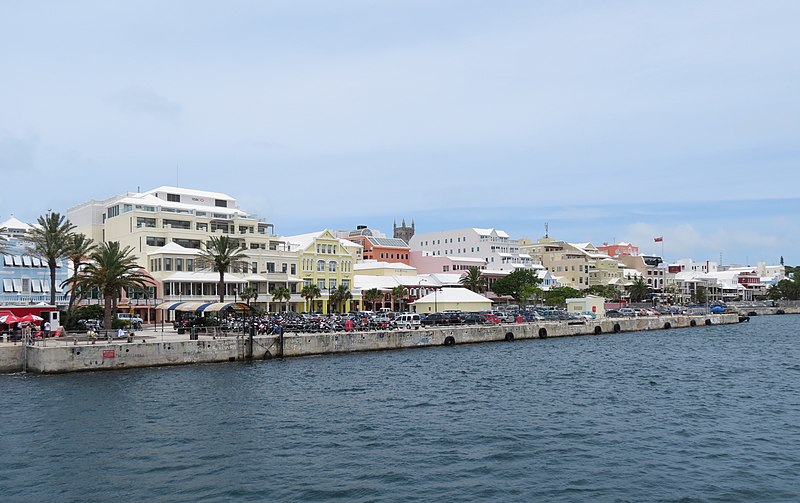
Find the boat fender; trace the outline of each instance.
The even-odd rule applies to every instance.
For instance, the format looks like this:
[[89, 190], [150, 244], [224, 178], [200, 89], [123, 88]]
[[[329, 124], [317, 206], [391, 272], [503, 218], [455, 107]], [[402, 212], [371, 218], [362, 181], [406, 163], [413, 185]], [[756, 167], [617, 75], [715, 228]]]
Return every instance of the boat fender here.
[[712, 321], [710, 319], [706, 319], [705, 321], [705, 325], [708, 326], [712, 325]]
[[455, 345], [455, 341], [454, 337], [450, 336], [447, 336], [444, 341], [444, 345], [447, 346], [451, 346]]
[[621, 326], [617, 323], [615, 323], [613, 327], [613, 332], [615, 333], [619, 333], [621, 330]]
[[671, 329], [672, 327], [671, 328], [671, 324], [670, 322], [666, 322], [664, 325], [664, 329]]
[[509, 342], [514, 340], [514, 336], [512, 332], [509, 332], [505, 334], [505, 341], [509, 341]]
[[691, 320], [690, 322], [690, 326], [693, 327], [697, 326], [696, 325], [696, 320]]
[[601, 326], [598, 325], [594, 327], [594, 333], [595, 335], [599, 335], [602, 333], [602, 329]]
[[544, 339], [548, 337], [547, 330], [544, 328], [540, 328], [538, 332], [539, 338], [540, 338]]

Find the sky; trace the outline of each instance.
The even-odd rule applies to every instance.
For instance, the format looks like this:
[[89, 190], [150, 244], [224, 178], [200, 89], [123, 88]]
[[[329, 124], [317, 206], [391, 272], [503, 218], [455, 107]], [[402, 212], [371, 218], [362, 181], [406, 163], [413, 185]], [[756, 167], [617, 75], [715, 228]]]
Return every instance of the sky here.
[[800, 3], [793, 1], [479, 1], [475, 0], [99, 1], [0, 1], [0, 170], [3, 188], [0, 221], [12, 215], [29, 222], [49, 210], [63, 212], [80, 202], [167, 185], [228, 193], [247, 211], [272, 221], [278, 234], [291, 235], [327, 228], [348, 229], [363, 224], [391, 234], [392, 221], [414, 220], [418, 232], [494, 226], [516, 237], [540, 238], [547, 222], [552, 237], [574, 242], [631, 241], [647, 253], [662, 253], [653, 237], [663, 236], [665, 259], [692, 258], [742, 264], [758, 262], [800, 264], [800, 201], [797, 190], [800, 180], [800, 29]]

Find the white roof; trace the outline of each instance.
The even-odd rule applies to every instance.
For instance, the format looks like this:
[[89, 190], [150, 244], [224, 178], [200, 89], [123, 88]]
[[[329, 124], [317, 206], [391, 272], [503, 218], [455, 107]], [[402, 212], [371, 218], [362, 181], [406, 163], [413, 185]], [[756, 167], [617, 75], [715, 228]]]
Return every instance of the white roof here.
[[426, 303], [491, 303], [491, 300], [468, 289], [463, 288], [446, 288], [424, 296], [411, 304]]
[[173, 242], [170, 242], [165, 245], [147, 253], [148, 256], [152, 255], [168, 253], [170, 254], [193, 255], [198, 255], [200, 252], [200, 250], [189, 248], [184, 247]]
[[6, 229], [6, 231], [14, 230], [29, 231], [32, 227], [29, 225], [12, 216], [10, 218], [0, 224], [0, 229]]
[[394, 269], [401, 270], [399, 269], [410, 270], [415, 270], [417, 269], [407, 264], [401, 263], [394, 263], [384, 262], [373, 260], [364, 260], [353, 265], [353, 271], [356, 271], [368, 269]]
[[506, 232], [497, 229], [491, 228], [473, 228], [474, 231], [480, 235], [490, 235], [494, 232], [498, 237], [508, 238], [510, 236]]
[[446, 255], [446, 259], [447, 258], [452, 261], [465, 262], [470, 262], [482, 265], [486, 263], [485, 259], [473, 257], [466, 257]]
[[218, 199], [222, 199], [232, 201], [234, 201], [234, 198], [226, 194], [222, 193], [198, 190], [171, 186], [160, 186], [160, 187], [143, 192], [143, 194], [166, 193], [178, 194], [192, 196], [201, 198]]
[[157, 206], [163, 208], [168, 208], [181, 209], [189, 211], [204, 211], [210, 213], [214, 213], [246, 217], [250, 216], [246, 212], [234, 207], [220, 207], [196, 204], [166, 201], [165, 199], [160, 199], [149, 192], [140, 194], [131, 194], [117, 200], [116, 203], [125, 203], [135, 205]]
[[359, 249], [364, 247], [352, 241], [335, 237], [334, 231], [322, 230], [314, 232], [298, 235], [281, 237], [283, 240], [301, 249], [306, 249], [313, 243], [315, 239], [320, 238], [325, 232], [329, 232], [333, 237], [330, 239], [336, 239], [344, 247], [352, 249]]

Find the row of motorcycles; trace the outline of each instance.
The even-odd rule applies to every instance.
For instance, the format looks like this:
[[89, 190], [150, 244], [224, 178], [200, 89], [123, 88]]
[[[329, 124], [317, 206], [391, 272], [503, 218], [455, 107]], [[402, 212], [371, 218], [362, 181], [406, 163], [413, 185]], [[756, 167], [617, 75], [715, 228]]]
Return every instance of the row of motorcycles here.
[[329, 315], [325, 316], [313, 315], [278, 316], [262, 316], [251, 318], [234, 318], [223, 321], [219, 327], [225, 331], [238, 332], [249, 332], [251, 326], [255, 323], [256, 333], [260, 335], [269, 334], [292, 333], [323, 333], [353, 331], [392, 330], [397, 328], [397, 324], [387, 317], [372, 317], [365, 315]]

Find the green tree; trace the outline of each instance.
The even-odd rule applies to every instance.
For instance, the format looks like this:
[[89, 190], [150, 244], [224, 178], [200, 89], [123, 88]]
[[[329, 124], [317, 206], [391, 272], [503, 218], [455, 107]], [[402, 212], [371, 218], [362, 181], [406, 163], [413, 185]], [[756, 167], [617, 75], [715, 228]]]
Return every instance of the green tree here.
[[552, 288], [544, 294], [545, 303], [550, 306], [566, 307], [566, 298], [580, 298], [584, 293], [574, 288], [565, 286], [560, 287]]
[[32, 227], [26, 238], [30, 244], [28, 250], [30, 254], [35, 255], [45, 260], [50, 272], [50, 304], [55, 306], [56, 284], [56, 270], [59, 260], [65, 257], [70, 241], [70, 237], [75, 227], [63, 216], [56, 212], [38, 217], [36, 226]]
[[88, 264], [77, 274], [66, 280], [68, 284], [87, 289], [98, 288], [104, 300], [104, 327], [108, 328], [112, 327], [113, 316], [122, 291], [129, 288], [140, 288], [145, 291], [147, 284], [147, 278], [136, 262], [137, 258], [133, 254], [133, 249], [128, 246], [121, 250], [119, 242], [114, 241], [100, 244], [90, 255]]
[[225, 286], [224, 277], [226, 272], [238, 272], [243, 269], [247, 256], [237, 240], [228, 237], [224, 235], [220, 237], [212, 236], [205, 249], [201, 250], [196, 263], [199, 268], [209, 269], [217, 271], [219, 274], [218, 286], [219, 302], [224, 302], [225, 290]]
[[321, 297], [321, 292], [319, 288], [315, 285], [307, 285], [301, 290], [300, 294], [306, 301], [307, 312], [314, 310], [308, 308], [309, 303], [313, 304], [314, 299]]
[[476, 293], [482, 293], [486, 291], [486, 278], [482, 276], [481, 270], [475, 266], [470, 266], [462, 275], [459, 280], [459, 283], [464, 287]]
[[408, 298], [408, 290], [405, 286], [401, 285], [397, 285], [390, 291], [392, 302], [392, 309], [395, 310], [395, 301], [400, 301], [400, 307], [401, 308], [397, 309], [402, 311], [402, 300]]
[[642, 276], [637, 276], [633, 281], [633, 282], [628, 288], [628, 292], [631, 302], [638, 303], [636, 302], [641, 302], [649, 297], [650, 291], [649, 287]]
[[362, 292], [363, 300], [370, 303], [374, 312], [375, 308], [375, 304], [379, 301], [383, 300], [384, 296], [383, 292], [382, 292], [376, 288], [373, 288]]
[[272, 292], [272, 297], [273, 301], [277, 301], [279, 304], [279, 310], [283, 311], [282, 306], [284, 300], [288, 302], [291, 298], [291, 293], [287, 287], [283, 285], [277, 285]]
[[[72, 265], [73, 275], [77, 274], [81, 265], [85, 264], [87, 259], [96, 248], [92, 240], [82, 233], [72, 233], [69, 237], [67, 246], [65, 251], [65, 255]], [[70, 296], [68, 308], [68, 313], [74, 309], [75, 303], [79, 301], [82, 297], [82, 290], [74, 288], [74, 284], [70, 289]]]
[[768, 294], [768, 298], [775, 300], [800, 300], [800, 282], [797, 273], [794, 280], [785, 279], [780, 281], [769, 289]]
[[620, 291], [615, 286], [611, 285], [597, 285], [593, 285], [584, 291], [588, 295], [593, 295], [605, 298], [606, 300], [618, 302], [620, 299]]
[[343, 304], [352, 298], [352, 294], [348, 288], [344, 285], [340, 285], [331, 293], [330, 304], [335, 308], [337, 312], [343, 312]]
[[241, 299], [246, 302], [249, 307], [251, 300], [256, 301], [258, 298], [258, 293], [256, 288], [248, 286], [249, 287], [244, 288], [240, 295]]
[[492, 288], [495, 293], [499, 295], [506, 295], [510, 296], [520, 303], [535, 294], [538, 290], [538, 285], [542, 282], [535, 270], [526, 269], [519, 269], [512, 272], [508, 275], [495, 281]]

